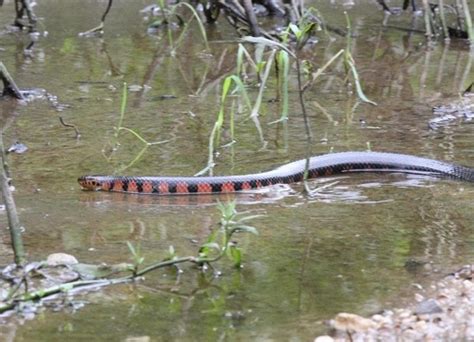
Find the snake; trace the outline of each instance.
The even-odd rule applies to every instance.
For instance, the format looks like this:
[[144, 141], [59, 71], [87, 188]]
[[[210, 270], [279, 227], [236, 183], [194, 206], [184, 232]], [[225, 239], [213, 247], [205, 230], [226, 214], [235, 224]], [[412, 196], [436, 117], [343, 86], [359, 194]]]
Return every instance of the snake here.
[[[176, 194], [197, 194], [230, 193], [261, 188], [276, 184], [288, 184], [303, 181], [308, 158], [285, 164], [269, 171], [242, 175], [218, 176], [192, 176], [188, 177], [174, 176], [114, 176], [88, 175], [77, 178], [83, 190], [147, 194], [171, 195]], [[310, 157], [307, 175], [307, 179], [360, 172], [388, 172], [423, 175], [444, 178], [449, 178], [463, 181], [474, 182], [474, 168], [467, 167], [442, 161], [404, 154], [381, 152], [339, 152]]]

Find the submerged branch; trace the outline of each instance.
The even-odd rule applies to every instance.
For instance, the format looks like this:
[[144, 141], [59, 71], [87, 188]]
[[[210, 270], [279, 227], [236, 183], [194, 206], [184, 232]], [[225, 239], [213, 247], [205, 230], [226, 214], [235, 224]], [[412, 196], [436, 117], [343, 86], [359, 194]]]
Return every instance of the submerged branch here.
[[21, 235], [23, 228], [20, 223], [13, 196], [10, 190], [8, 171], [8, 165], [6, 159], [5, 150], [3, 142], [3, 130], [0, 130], [0, 153], [2, 161], [0, 170], [1, 174], [1, 185], [0, 183], [3, 198], [8, 218], [11, 241], [14, 253], [14, 261], [17, 266], [22, 266], [26, 261], [26, 256]]
[[3, 83], [4, 87], [2, 95], [4, 96], [8, 95], [16, 98], [22, 100], [24, 99], [24, 97], [11, 76], [8, 71], [4, 64], [0, 61], [0, 77]]
[[61, 124], [65, 127], [73, 128], [75, 132], [76, 135], [76, 139], [80, 138], [81, 135], [79, 131], [75, 125], [67, 123], [64, 120], [61, 116], [59, 116], [59, 120]]
[[79, 36], [90, 36], [96, 34], [102, 34], [106, 17], [108, 14], [112, 6], [113, 0], [109, 0], [107, 7], [103, 15], [102, 15], [100, 24], [96, 27], [84, 32], [79, 33]]

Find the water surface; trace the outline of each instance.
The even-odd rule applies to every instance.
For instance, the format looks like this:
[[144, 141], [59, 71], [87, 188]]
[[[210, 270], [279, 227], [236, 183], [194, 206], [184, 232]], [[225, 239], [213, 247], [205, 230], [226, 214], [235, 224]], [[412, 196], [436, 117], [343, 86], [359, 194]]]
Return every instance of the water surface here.
[[[43, 36], [36, 45], [32, 58], [22, 54], [28, 40], [23, 34], [2, 34], [1, 58], [21, 88], [41, 87], [68, 107], [60, 112], [44, 98], [25, 105], [2, 101], [2, 124], [9, 123], [5, 144], [21, 141], [29, 147], [28, 153], [10, 156], [17, 205], [26, 231], [24, 237], [31, 261], [41, 259], [54, 252], [67, 252], [86, 263], [129, 261], [126, 240], [140, 245], [148, 262], [163, 258], [171, 244], [180, 256], [195, 253], [219, 220], [215, 196], [188, 199], [81, 192], [75, 180], [82, 174], [192, 175], [207, 165], [208, 138], [219, 107], [222, 80], [235, 66], [236, 45], [223, 43], [236, 37], [223, 18], [208, 31], [211, 50], [206, 51], [197, 29], [193, 30], [172, 56], [166, 31], [149, 34], [138, 10], [149, 4], [145, 1], [115, 1], [103, 38], [80, 38], [77, 34], [98, 24], [98, 10], [96, 1], [71, 2], [44, 0], [36, 8]], [[414, 282], [424, 284], [474, 257], [472, 197], [474, 188], [468, 183], [400, 175], [357, 175], [310, 182], [311, 187], [324, 187], [314, 198], [303, 195], [301, 186], [238, 197], [238, 210], [263, 216], [252, 223], [259, 229], [259, 236], [239, 236], [238, 241], [244, 253], [244, 268], [236, 272], [226, 260], [217, 265], [223, 276], [215, 279], [187, 265], [179, 278], [172, 272], [156, 272], [137, 284], [119, 286], [84, 297], [89, 304], [77, 312], [59, 313], [46, 311], [29, 323], [10, 327], [18, 340], [93, 339], [115, 340], [148, 335], [154, 340], [253, 339], [308, 340], [327, 329], [320, 323], [340, 311], [369, 314], [400, 303], [400, 297], [410, 300]], [[472, 56], [461, 42], [427, 44], [422, 33], [381, 27], [382, 13], [372, 4], [361, 3], [349, 10], [356, 35], [351, 45], [366, 95], [378, 103], [376, 107], [360, 103], [344, 84], [343, 64], [335, 66], [305, 94], [314, 137], [313, 154], [368, 149], [414, 154], [474, 166], [473, 125], [461, 119], [435, 130], [429, 128], [433, 106], [456, 100], [459, 94], [473, 79]], [[289, 121], [284, 125], [267, 125], [280, 116], [273, 89], [268, 90], [260, 113], [261, 137], [245, 111], [237, 117], [235, 145], [220, 149], [214, 173], [220, 175], [259, 172], [305, 156], [304, 127], [295, 90], [296, 79], [293, 73]], [[145, 146], [131, 135], [122, 131], [116, 145], [114, 126], [118, 125], [122, 82], [139, 89], [130, 93], [123, 125], [140, 133], [145, 139], [164, 143], [147, 148], [136, 162], [131, 164]], [[320, 35], [320, 42], [303, 54], [320, 66], [347, 44], [343, 37]], [[322, 4], [321, 10], [332, 24], [345, 27], [341, 7]], [[1, 259], [4, 265], [12, 260], [7, 237], [3, 229]], [[81, 139], [76, 139], [73, 131], [60, 125], [58, 115], [81, 130]], [[391, 26], [410, 27], [410, 16], [392, 17]], [[2, 8], [1, 25], [11, 22], [12, 5]], [[426, 265], [418, 268], [405, 267], [412, 259]], [[6, 227], [6, 216], [1, 215], [1, 225]], [[257, 89], [249, 87], [251, 95], [255, 98]], [[226, 129], [223, 141], [231, 139]]]

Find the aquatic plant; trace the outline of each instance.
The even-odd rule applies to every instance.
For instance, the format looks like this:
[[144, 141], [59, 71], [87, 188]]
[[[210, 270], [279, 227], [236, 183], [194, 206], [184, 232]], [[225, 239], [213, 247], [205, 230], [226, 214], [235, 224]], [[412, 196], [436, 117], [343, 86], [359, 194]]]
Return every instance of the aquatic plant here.
[[[251, 106], [247, 92], [243, 83], [239, 76], [235, 75], [231, 75], [226, 77], [223, 83], [222, 91], [220, 101], [220, 108], [218, 112], [216, 120], [214, 124], [209, 138], [208, 149], [208, 161], [206, 167], [194, 175], [199, 176], [208, 173], [212, 175], [213, 166], [215, 166], [214, 159], [215, 146], [219, 144], [220, 140], [221, 129], [222, 129], [225, 117], [225, 108], [226, 100], [231, 90], [231, 86], [234, 85], [236, 90], [241, 94], [244, 99], [245, 103], [250, 110]], [[231, 124], [231, 144], [234, 140], [234, 118], [233, 111], [231, 111], [231, 116], [230, 120]]]
[[150, 146], [162, 144], [167, 142], [170, 140], [164, 140], [160, 141], [150, 142], [144, 138], [144, 137], [134, 130], [123, 126], [123, 121], [125, 116], [128, 99], [128, 88], [126, 83], [124, 81], [121, 100], [120, 112], [118, 124], [114, 129], [115, 131], [114, 136], [115, 140], [109, 144], [112, 146], [112, 153], [106, 157], [104, 153], [104, 156], [109, 163], [114, 151], [116, 151], [119, 145], [119, 135], [121, 131], [124, 131], [130, 133], [142, 143], [143, 143], [143, 147], [134, 158], [134, 159], [124, 166], [118, 171], [122, 171], [134, 165], [137, 161], [141, 159], [144, 154]]
[[[155, 270], [186, 263], [196, 264], [204, 271], [210, 268], [214, 270], [214, 263], [227, 255], [231, 260], [236, 268], [240, 268], [242, 264], [242, 252], [234, 240], [236, 234], [241, 233], [258, 234], [257, 230], [246, 222], [261, 216], [257, 215], [243, 215], [237, 212], [235, 202], [217, 203], [220, 214], [220, 223], [209, 235], [206, 240], [199, 248], [195, 255], [180, 257], [171, 245], [168, 250], [166, 256], [163, 261], [154, 262], [143, 268], [145, 259], [141, 254], [139, 245], [135, 246], [127, 241], [127, 245], [131, 254], [132, 263], [123, 263], [112, 265], [96, 264], [86, 264], [78, 263], [72, 256], [62, 255], [76, 261], [67, 265], [67, 268], [77, 273], [80, 280], [63, 283], [44, 288], [31, 288], [30, 277], [33, 271], [40, 272], [57, 266], [50, 265], [46, 262], [25, 264], [24, 271], [13, 283], [18, 284], [11, 288], [7, 296], [0, 301], [0, 313], [18, 308], [27, 302], [31, 303], [36, 300], [43, 299], [47, 300], [51, 296], [61, 293], [69, 293], [73, 291], [88, 290], [133, 281]], [[3, 269], [4, 275], [12, 275], [14, 268]], [[121, 273], [128, 273], [128, 275], [118, 277], [114, 276]], [[30, 287], [26, 286], [26, 282], [30, 282]], [[214, 271], [213, 276], [219, 273]]]
[[[208, 40], [206, 30], [201, 18], [193, 6], [185, 2], [179, 2], [174, 5], [168, 5], [164, 0], [158, 0], [156, 8], [159, 14], [159, 18], [153, 20], [148, 27], [156, 29], [161, 28], [165, 29], [168, 39], [171, 55], [175, 55], [177, 50], [180, 46], [189, 32], [190, 24], [194, 21], [196, 21], [206, 49], [209, 50]], [[191, 17], [188, 21], [184, 19], [179, 11], [182, 7], [191, 12]], [[176, 41], [173, 37], [173, 31], [170, 27], [177, 24], [181, 29]]]
[[464, 15], [465, 24], [471, 46], [474, 46], [474, 27], [473, 25], [469, 7], [467, 0], [462, 0], [462, 8]]

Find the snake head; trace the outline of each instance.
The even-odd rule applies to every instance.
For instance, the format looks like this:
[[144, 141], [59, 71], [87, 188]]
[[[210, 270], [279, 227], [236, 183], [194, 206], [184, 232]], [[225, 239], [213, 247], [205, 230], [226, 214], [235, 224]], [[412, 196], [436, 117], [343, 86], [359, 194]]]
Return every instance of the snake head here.
[[97, 191], [101, 190], [102, 186], [102, 182], [100, 178], [102, 178], [99, 176], [82, 176], [78, 178], [78, 182], [83, 189], [84, 190], [93, 191]]

